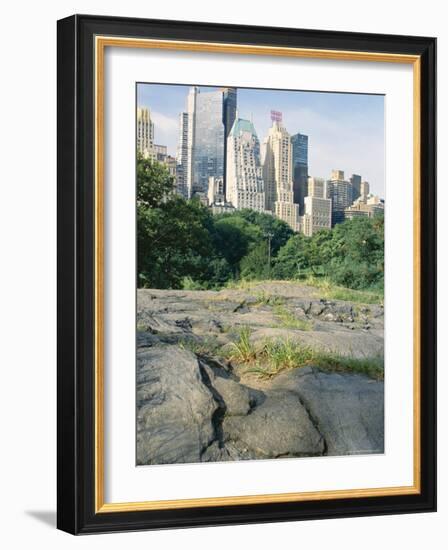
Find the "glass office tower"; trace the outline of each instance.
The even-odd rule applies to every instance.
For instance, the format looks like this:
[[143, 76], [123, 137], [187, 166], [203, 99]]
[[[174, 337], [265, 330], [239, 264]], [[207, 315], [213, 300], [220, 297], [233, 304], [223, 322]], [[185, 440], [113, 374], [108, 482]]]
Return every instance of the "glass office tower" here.
[[303, 215], [304, 211], [304, 198], [308, 195], [308, 191], [307, 187], [308, 183], [308, 136], [303, 134], [298, 133], [292, 136], [291, 135], [292, 151], [293, 175], [293, 181], [294, 203], [299, 204], [300, 215]]
[[223, 119], [225, 135], [224, 146], [224, 193], [226, 193], [227, 183], [227, 138], [228, 138], [236, 118], [237, 108], [237, 88], [223, 88]]
[[207, 194], [209, 177], [214, 177], [216, 178], [224, 176], [224, 140], [225, 130], [223, 120], [223, 94], [222, 90], [206, 92], [201, 92], [197, 87], [195, 90], [194, 129], [193, 162], [193, 171], [192, 194]]

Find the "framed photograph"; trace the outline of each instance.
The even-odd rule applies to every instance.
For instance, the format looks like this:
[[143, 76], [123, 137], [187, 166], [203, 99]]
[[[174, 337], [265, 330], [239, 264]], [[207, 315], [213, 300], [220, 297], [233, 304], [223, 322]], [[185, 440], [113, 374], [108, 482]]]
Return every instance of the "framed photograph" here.
[[429, 38], [75, 15], [58, 22], [58, 527], [72, 534], [435, 511], [436, 505], [436, 377], [435, 38]]

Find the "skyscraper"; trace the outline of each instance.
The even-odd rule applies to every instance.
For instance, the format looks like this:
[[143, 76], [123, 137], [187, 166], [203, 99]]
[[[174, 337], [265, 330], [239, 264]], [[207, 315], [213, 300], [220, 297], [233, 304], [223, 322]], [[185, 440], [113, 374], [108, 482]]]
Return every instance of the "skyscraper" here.
[[370, 186], [368, 182], [366, 181], [362, 181], [360, 187], [360, 197], [363, 201], [367, 201], [367, 198], [370, 192]]
[[328, 184], [323, 178], [313, 177], [308, 177], [308, 195], [306, 196], [311, 196], [321, 198], [325, 198], [325, 199], [329, 198], [329, 193]]
[[332, 173], [331, 178], [328, 182], [329, 196], [332, 200], [332, 224], [333, 226], [344, 221], [344, 212], [352, 203], [352, 199], [351, 182], [344, 180], [344, 171], [338, 170], [333, 170]]
[[292, 150], [293, 178], [293, 183], [294, 203], [299, 204], [300, 208], [300, 214], [303, 214], [304, 210], [304, 199], [308, 194], [307, 186], [308, 180], [308, 136], [300, 133], [291, 136]]
[[223, 91], [201, 92], [199, 90], [196, 98], [195, 121], [194, 164], [194, 169], [193, 192], [207, 193], [209, 176], [223, 177], [224, 173], [224, 136], [223, 111]]
[[187, 172], [188, 160], [188, 112], [182, 112], [179, 116], [179, 139], [176, 158], [176, 185], [178, 193], [185, 198], [188, 198]]
[[384, 202], [379, 196], [369, 195], [365, 200], [360, 196], [350, 207], [345, 210], [345, 219], [352, 219], [356, 217], [363, 216], [372, 218], [380, 214], [384, 214]]
[[189, 91], [186, 102], [187, 122], [187, 161], [186, 166], [184, 169], [184, 176], [187, 188], [187, 197], [191, 198], [193, 194], [194, 173], [194, 152], [195, 130], [195, 117], [197, 89], [198, 88], [192, 87]]
[[227, 155], [227, 140], [236, 118], [237, 108], [237, 88], [223, 88], [223, 119], [225, 139], [224, 144], [224, 191], [227, 184], [227, 161], [226, 163]]
[[153, 158], [154, 130], [154, 125], [151, 120], [149, 107], [137, 107], [137, 148], [138, 152], [147, 157]]
[[227, 175], [226, 198], [236, 209], [249, 208], [261, 212], [265, 211], [265, 198], [263, 174], [260, 159], [260, 144], [254, 127], [251, 121], [238, 118], [234, 123], [227, 139], [227, 156], [226, 171]]
[[329, 196], [329, 192], [327, 182], [322, 178], [308, 177], [308, 195], [304, 199], [304, 213], [302, 217], [301, 229], [306, 236], [311, 236], [319, 230], [331, 228], [332, 214], [332, 202]]
[[207, 196], [209, 177], [219, 178], [224, 176], [224, 144], [223, 97], [224, 92], [222, 90], [202, 92], [198, 87], [192, 87], [187, 98], [187, 108], [188, 124], [186, 185], [188, 198], [198, 193], [201, 196]]
[[360, 187], [361, 189], [361, 184], [362, 180], [361, 176], [356, 174], [353, 174], [350, 179], [350, 181], [352, 188], [352, 201], [354, 201], [360, 196], [361, 192]]
[[212, 176], [209, 178], [208, 193], [207, 192], [208, 204], [209, 206], [218, 205], [223, 205], [225, 202], [224, 186], [223, 182], [223, 178], [216, 178]]
[[154, 160], [156, 160], [161, 163], [165, 162], [166, 159], [168, 155], [167, 150], [167, 146], [165, 145], [154, 144], [153, 146], [154, 154]]
[[223, 88], [223, 121], [225, 129], [225, 137], [227, 138], [233, 126], [236, 117], [237, 107], [237, 88]]
[[302, 223], [303, 231], [306, 236], [310, 236], [323, 229], [327, 229], [331, 228], [332, 213], [331, 208], [331, 199], [312, 196], [308, 196], [304, 198], [305, 205], [304, 214]]
[[282, 114], [276, 111], [271, 111], [272, 126], [269, 130], [268, 135], [264, 141], [263, 173], [265, 185], [265, 197], [266, 209], [271, 211], [279, 218], [287, 222], [293, 230], [299, 231], [299, 206], [294, 204], [293, 195], [292, 162], [292, 150], [291, 137], [285, 128], [282, 123]]

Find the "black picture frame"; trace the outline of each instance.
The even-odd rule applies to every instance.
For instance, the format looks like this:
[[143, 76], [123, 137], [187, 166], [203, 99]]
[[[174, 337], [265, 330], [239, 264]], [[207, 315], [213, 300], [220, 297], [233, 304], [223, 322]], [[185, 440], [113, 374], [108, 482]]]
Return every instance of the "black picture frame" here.
[[[58, 384], [57, 415], [58, 421], [57, 528], [74, 534], [200, 526], [242, 524], [436, 511], [436, 42], [436, 38], [248, 26], [81, 15], [75, 15], [58, 21], [58, 107], [58, 248]], [[95, 513], [95, 411], [94, 344], [95, 302], [94, 265], [95, 198], [94, 39], [98, 35], [286, 47], [415, 55], [420, 57], [421, 77], [420, 99], [421, 105], [420, 209], [421, 223], [420, 289], [421, 303], [420, 327], [421, 391], [420, 423], [421, 491], [417, 494], [380, 496], [277, 503]]]

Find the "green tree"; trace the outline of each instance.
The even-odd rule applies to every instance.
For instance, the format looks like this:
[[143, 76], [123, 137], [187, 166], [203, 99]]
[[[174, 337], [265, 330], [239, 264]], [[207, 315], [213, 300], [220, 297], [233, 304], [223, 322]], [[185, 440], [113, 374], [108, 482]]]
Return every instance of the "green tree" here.
[[274, 263], [273, 270], [273, 277], [280, 279], [296, 279], [301, 275], [309, 268], [308, 249], [308, 244], [307, 239], [303, 234], [299, 233], [292, 236], [287, 242], [279, 251]]
[[382, 216], [373, 218], [359, 217], [337, 225], [331, 230], [322, 230], [309, 238], [297, 233], [279, 250], [274, 262], [273, 277], [287, 279], [293, 279], [309, 273], [318, 276], [326, 276], [336, 284], [355, 289], [380, 288], [383, 286], [384, 272], [384, 220]]
[[180, 288], [184, 277], [189, 276], [193, 279], [201, 282], [206, 280], [210, 272], [210, 261], [216, 257], [211, 236], [207, 226], [210, 215], [206, 209], [197, 202], [192, 201], [188, 202], [178, 196], [171, 199], [157, 208], [141, 208], [137, 210], [138, 244], [138, 260], [139, 286], [158, 288]]
[[145, 158], [139, 153], [137, 156], [137, 205], [140, 206], [152, 208], [159, 206], [162, 202], [164, 198], [168, 196], [174, 189], [174, 177], [170, 175], [166, 167], [162, 163]]
[[[248, 210], [215, 216], [196, 199], [186, 201], [173, 193], [174, 180], [164, 165], [138, 156], [137, 161], [137, 238], [138, 286], [161, 288], [220, 288], [229, 280], [241, 277], [260, 280], [268, 278], [295, 279], [307, 274], [324, 275], [337, 284], [357, 289], [382, 287], [384, 276], [384, 220], [382, 216], [371, 218], [359, 217], [337, 225], [334, 229], [321, 231], [309, 238], [293, 232], [287, 224], [271, 215]], [[269, 239], [271, 244], [271, 269], [269, 265]]]
[[260, 229], [260, 235], [265, 236], [271, 233], [271, 250], [272, 254], [276, 254], [279, 249], [283, 246], [294, 233], [293, 231], [287, 223], [269, 214], [257, 212], [249, 209], [244, 209], [232, 214], [232, 217], [237, 216], [256, 226]]
[[325, 229], [317, 232], [310, 238], [306, 242], [306, 254], [309, 270], [313, 275], [328, 275], [328, 268], [332, 258], [340, 253], [340, 244], [333, 231]]
[[333, 239], [337, 253], [333, 253], [331, 260], [328, 267], [330, 278], [336, 283], [350, 288], [359, 289], [371, 287], [382, 287], [384, 283], [384, 219], [382, 215], [374, 218], [357, 217], [336, 226], [333, 231]]
[[265, 280], [271, 278], [271, 270], [269, 265], [268, 246], [267, 240], [265, 240], [260, 242], [255, 246], [252, 249], [245, 257], [243, 257], [240, 263], [241, 269], [241, 276], [243, 279], [256, 280]]
[[238, 215], [231, 215], [216, 219], [214, 226], [214, 240], [216, 250], [220, 252], [227, 261], [231, 268], [234, 276], [239, 276], [240, 262], [248, 253], [255, 244], [261, 240], [262, 236], [260, 228], [250, 223]]

